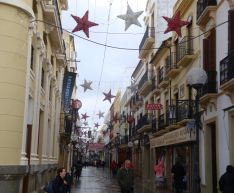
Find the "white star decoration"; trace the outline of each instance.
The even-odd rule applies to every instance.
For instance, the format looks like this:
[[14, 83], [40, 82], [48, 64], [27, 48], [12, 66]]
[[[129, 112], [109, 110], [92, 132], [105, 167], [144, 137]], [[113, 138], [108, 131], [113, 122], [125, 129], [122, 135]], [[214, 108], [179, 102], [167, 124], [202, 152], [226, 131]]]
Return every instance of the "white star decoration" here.
[[89, 81], [89, 82], [86, 80], [84, 80], [84, 83], [79, 86], [82, 86], [84, 88], [84, 92], [87, 92], [85, 91], [89, 89], [92, 90], [91, 86], [92, 82], [93, 81]]
[[135, 12], [134, 13], [129, 5], [128, 3], [127, 7], [128, 5], [127, 9], [127, 13], [125, 15], [121, 15], [117, 16], [119, 18], [125, 20], [125, 31], [133, 24], [137, 25], [137, 26], [141, 27], [141, 25], [137, 19], [143, 12], [143, 11]]
[[97, 115], [99, 116], [99, 120], [101, 117], [104, 117], [104, 112], [99, 111], [99, 113]]

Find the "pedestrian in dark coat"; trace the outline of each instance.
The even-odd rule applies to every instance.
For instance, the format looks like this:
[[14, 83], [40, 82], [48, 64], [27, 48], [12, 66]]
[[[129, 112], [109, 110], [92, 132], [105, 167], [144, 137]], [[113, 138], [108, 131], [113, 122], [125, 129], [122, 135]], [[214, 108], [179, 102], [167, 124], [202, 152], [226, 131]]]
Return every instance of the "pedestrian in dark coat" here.
[[57, 175], [54, 181], [53, 182], [53, 187], [54, 193], [67, 193], [67, 189], [66, 187], [67, 183], [64, 178], [65, 178], [66, 172], [67, 171], [63, 168], [58, 168], [57, 173]]
[[185, 175], [186, 175], [186, 172], [184, 167], [180, 162], [178, 158], [176, 162], [176, 163], [172, 168], [171, 172], [173, 175], [174, 184], [175, 192], [178, 193], [182, 193], [184, 188], [184, 184], [183, 180]]
[[234, 167], [232, 165], [228, 165], [226, 168], [226, 172], [222, 175], [219, 181], [219, 185], [220, 189], [222, 192], [223, 193], [234, 193]]
[[129, 166], [131, 165], [130, 160], [125, 160], [123, 167], [121, 167], [118, 171], [117, 175], [117, 179], [121, 189], [121, 193], [133, 193], [134, 179], [133, 169]]

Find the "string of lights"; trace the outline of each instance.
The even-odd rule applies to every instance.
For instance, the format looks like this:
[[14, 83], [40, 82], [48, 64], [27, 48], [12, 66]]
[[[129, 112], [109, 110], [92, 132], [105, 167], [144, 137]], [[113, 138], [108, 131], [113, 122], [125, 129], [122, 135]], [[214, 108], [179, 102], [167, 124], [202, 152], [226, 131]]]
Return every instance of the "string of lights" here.
[[[61, 27], [42, 20], [34, 20], [30, 22], [41, 22], [54, 27], [61, 29], [74, 36], [97, 45], [103, 46], [109, 48], [121, 50], [135, 51], [144, 50], [158, 50], [159, 48], [160, 47], [144, 48], [133, 48], [121, 47], [109, 45], [102, 43], [98, 42], [82, 37], [67, 30]], [[211, 29], [207, 30], [204, 32], [199, 34], [199, 35], [191, 37], [187, 41], [179, 42], [178, 45], [191, 41], [200, 37], [210, 32], [212, 28], [213, 28], [217, 28], [225, 24], [226, 23], [228, 23], [228, 20], [214, 26], [213, 25]], [[177, 46], [175, 45], [171, 45], [169, 46], [166, 47], [168, 48], [172, 47], [170, 48]], [[108, 32], [107, 34], [109, 34]]]

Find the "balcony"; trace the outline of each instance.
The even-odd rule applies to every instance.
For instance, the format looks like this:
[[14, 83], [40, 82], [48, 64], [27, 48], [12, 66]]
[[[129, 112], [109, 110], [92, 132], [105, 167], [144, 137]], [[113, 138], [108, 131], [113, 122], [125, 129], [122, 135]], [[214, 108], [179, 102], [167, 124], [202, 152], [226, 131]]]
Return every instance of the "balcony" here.
[[214, 70], [212, 71], [206, 71], [208, 79], [208, 80], [207, 84], [204, 85], [201, 92], [200, 104], [205, 108], [206, 108], [206, 107], [209, 102], [216, 103], [217, 91], [217, 83], [216, 79], [217, 80], [216, 76], [217, 72]]
[[138, 86], [139, 90], [139, 95], [144, 96], [145, 96], [150, 93], [148, 92], [152, 90], [151, 89], [152, 82], [153, 81], [149, 80], [148, 76], [148, 73], [147, 70], [139, 82]]
[[234, 51], [230, 51], [230, 52], [227, 57], [226, 57], [221, 61], [220, 62], [220, 89], [223, 90], [231, 99], [233, 103], [234, 101]]
[[139, 107], [143, 104], [143, 100], [142, 97], [141, 97], [137, 94], [136, 94], [132, 96], [130, 100], [130, 105], [131, 111], [132, 109], [135, 113], [136, 109], [137, 111]]
[[164, 76], [164, 68], [162, 68], [164, 67], [160, 68], [158, 75], [159, 75], [159, 88], [164, 88], [168, 86], [169, 82]]
[[177, 67], [184, 66], [188, 65], [195, 57], [193, 47], [193, 37], [191, 36], [186, 36], [178, 43], [176, 55], [176, 59]]
[[142, 40], [139, 46], [139, 58], [144, 58], [148, 52], [149, 50], [147, 49], [151, 48], [152, 44], [153, 45], [155, 41], [155, 28], [153, 27], [147, 27], [147, 28], [144, 35]]
[[179, 100], [175, 101], [172, 101], [172, 104], [167, 108], [166, 119], [166, 126], [169, 128], [178, 128], [179, 125], [183, 125], [187, 123], [190, 120], [194, 118], [195, 114], [195, 101], [189, 100]]
[[129, 138], [127, 134], [126, 136], [122, 136], [120, 140], [120, 144], [127, 144], [129, 140]]
[[60, 13], [58, 4], [57, 0], [48, 0], [46, 1], [41, 1], [42, 6], [43, 10], [43, 14], [45, 22], [49, 24], [47, 24], [45, 25], [46, 31], [50, 36], [51, 40], [53, 44], [53, 48], [60, 49], [60, 52], [63, 53], [64, 49], [63, 45], [62, 30], [62, 26], [60, 17]]
[[199, 0], [197, 3], [197, 24], [202, 27], [206, 27], [205, 26], [208, 22], [212, 16], [215, 12], [217, 8], [217, 1], [215, 0]]
[[176, 53], [171, 53], [171, 56], [169, 56], [166, 58], [165, 69], [165, 78], [169, 78], [167, 79], [171, 78], [171, 79], [175, 78], [176, 75], [179, 74], [180, 71], [178, 67], [177, 68], [176, 59]]
[[160, 89], [157, 84], [156, 86], [157, 83], [156, 82], [156, 77], [153, 77], [152, 80], [151, 90], [151, 94], [153, 95], [156, 94], [154, 95], [159, 95], [160, 93]]
[[150, 120], [149, 120], [147, 115], [142, 116], [138, 121], [137, 124], [137, 133], [143, 133], [148, 131], [151, 130], [151, 124]]

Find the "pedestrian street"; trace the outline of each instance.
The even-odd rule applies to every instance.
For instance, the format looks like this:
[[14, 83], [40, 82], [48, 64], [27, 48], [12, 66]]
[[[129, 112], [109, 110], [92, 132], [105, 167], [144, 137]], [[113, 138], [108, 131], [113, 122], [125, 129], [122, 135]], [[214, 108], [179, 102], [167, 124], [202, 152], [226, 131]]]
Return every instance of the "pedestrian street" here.
[[[91, 167], [83, 167], [81, 176], [79, 181], [77, 181], [74, 177], [74, 182], [72, 187], [71, 189], [71, 193], [119, 193], [121, 192], [119, 186], [115, 177], [113, 177], [108, 168], [102, 169], [104, 168], [99, 168], [93, 167], [89, 166]], [[147, 186], [141, 182], [137, 177], [135, 180], [134, 191], [134, 193], [153, 193], [153, 191], [149, 190]]]

